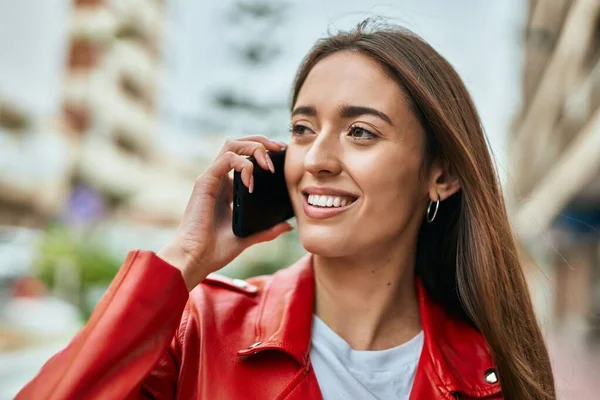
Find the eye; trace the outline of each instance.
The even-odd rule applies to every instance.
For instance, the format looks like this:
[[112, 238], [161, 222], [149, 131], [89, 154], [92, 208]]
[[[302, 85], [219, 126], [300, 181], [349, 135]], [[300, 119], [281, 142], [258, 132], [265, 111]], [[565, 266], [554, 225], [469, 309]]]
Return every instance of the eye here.
[[349, 130], [349, 136], [354, 140], [372, 140], [377, 138], [377, 135], [366, 129], [358, 126], [351, 126]]
[[298, 136], [302, 136], [307, 135], [311, 133], [311, 129], [301, 124], [298, 123], [291, 126], [290, 125], [290, 130], [292, 134]]

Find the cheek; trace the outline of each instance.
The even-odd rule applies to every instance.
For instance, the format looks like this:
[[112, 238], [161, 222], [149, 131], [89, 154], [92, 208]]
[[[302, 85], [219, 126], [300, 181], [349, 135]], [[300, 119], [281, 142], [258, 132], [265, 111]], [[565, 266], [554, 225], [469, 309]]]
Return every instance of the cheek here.
[[292, 146], [288, 146], [286, 153], [284, 169], [286, 181], [288, 182], [288, 185], [291, 184], [298, 174], [298, 157], [297, 152]]
[[377, 169], [368, 174], [361, 171], [361, 185], [365, 193], [367, 210], [371, 215], [375, 214], [380, 215], [384, 218], [395, 216], [403, 218], [408, 214], [412, 213], [418, 205], [422, 189], [422, 182], [420, 178], [420, 173], [419, 164], [413, 160], [405, 163], [398, 163], [397, 158], [395, 163], [390, 162], [385, 164], [386, 166]]
[[289, 145], [286, 151], [285, 165], [284, 169], [286, 182], [290, 191], [299, 183], [302, 178], [304, 174], [304, 151], [303, 149], [293, 145]]

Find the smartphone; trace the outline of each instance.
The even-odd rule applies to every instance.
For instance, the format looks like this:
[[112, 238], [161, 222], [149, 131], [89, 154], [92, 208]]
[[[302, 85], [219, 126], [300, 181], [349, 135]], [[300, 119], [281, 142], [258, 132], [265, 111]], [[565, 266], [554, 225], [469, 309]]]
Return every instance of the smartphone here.
[[253, 175], [254, 179], [254, 188], [253, 193], [249, 193], [248, 189], [243, 183], [239, 172], [234, 172], [233, 189], [233, 213], [232, 224], [234, 235], [243, 238], [272, 227], [294, 216], [293, 208], [289, 196], [284, 173], [285, 150], [278, 152], [268, 152], [274, 166], [275, 172], [263, 169], [252, 156], [248, 158], [254, 165]]

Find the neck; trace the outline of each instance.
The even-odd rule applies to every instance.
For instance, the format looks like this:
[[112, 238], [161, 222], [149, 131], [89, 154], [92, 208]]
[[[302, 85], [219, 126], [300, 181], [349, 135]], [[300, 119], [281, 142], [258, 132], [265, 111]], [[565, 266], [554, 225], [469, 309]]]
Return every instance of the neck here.
[[397, 346], [413, 338], [421, 329], [420, 319], [415, 284], [415, 272], [416, 246], [396, 246], [367, 254], [336, 258], [332, 258], [315, 255], [313, 259], [316, 287], [315, 312], [327, 325], [348, 342], [354, 350], [381, 350]]

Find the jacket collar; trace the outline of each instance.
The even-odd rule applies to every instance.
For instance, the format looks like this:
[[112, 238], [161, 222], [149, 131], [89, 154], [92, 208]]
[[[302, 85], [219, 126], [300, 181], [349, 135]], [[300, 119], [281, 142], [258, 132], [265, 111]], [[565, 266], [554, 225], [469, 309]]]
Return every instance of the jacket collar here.
[[249, 347], [238, 351], [238, 355], [246, 357], [265, 350], [280, 350], [290, 355], [303, 367], [307, 365], [309, 356], [314, 298], [314, 278], [311, 254], [302, 258], [290, 267], [277, 271], [263, 289], [258, 316], [255, 327], [255, 343]]
[[[419, 279], [416, 282], [424, 340], [423, 350], [420, 359], [416, 379], [419, 379], [419, 374], [449, 392], [459, 392], [469, 397], [478, 398], [492, 395], [500, 392], [500, 383], [489, 384], [485, 379], [486, 373], [493, 369], [493, 363], [489, 349], [481, 334], [469, 325], [450, 316], [428, 296]], [[290, 267], [276, 272], [265, 287], [261, 298], [259, 313], [255, 327], [255, 343], [249, 347], [238, 351], [238, 356], [247, 357], [265, 350], [278, 350], [290, 355], [303, 367], [308, 365], [314, 304], [314, 276], [311, 255], [307, 255]]]

